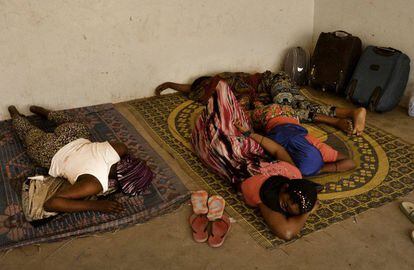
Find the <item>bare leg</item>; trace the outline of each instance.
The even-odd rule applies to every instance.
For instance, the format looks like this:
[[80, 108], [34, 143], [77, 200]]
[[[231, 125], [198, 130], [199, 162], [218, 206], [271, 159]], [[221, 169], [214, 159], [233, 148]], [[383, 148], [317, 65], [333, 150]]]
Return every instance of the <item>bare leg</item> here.
[[[33, 105], [29, 107], [31, 112], [40, 116], [54, 123], [59, 126], [60, 125], [68, 123], [77, 123], [82, 124], [82, 121], [78, 119], [73, 115], [69, 115], [69, 114], [63, 111], [54, 111], [38, 106]], [[88, 129], [85, 125], [84, 129]], [[58, 134], [60, 132], [56, 130], [55, 130]]]
[[88, 197], [99, 194], [102, 190], [102, 187], [99, 181], [92, 175], [85, 174], [78, 177], [76, 183], [58, 192], [45, 202], [44, 207], [45, 210], [51, 212], [76, 212], [92, 210], [94, 211], [109, 212], [120, 212], [124, 209], [121, 204], [115, 201], [101, 200], [96, 201], [86, 200], [81, 200]]
[[351, 135], [353, 130], [353, 126], [351, 120], [336, 118], [320, 114], [316, 114], [314, 118], [314, 121], [318, 123], [322, 123], [327, 124], [331, 126], [333, 126], [343, 131], [348, 135]]
[[155, 95], [158, 96], [160, 95], [162, 91], [169, 88], [183, 93], [189, 93], [191, 89], [191, 84], [180, 84], [172, 82], [165, 82], [157, 87], [155, 90]]
[[351, 159], [348, 158], [348, 157], [341, 153], [340, 154], [339, 152], [338, 157], [336, 162], [328, 163], [326, 163], [322, 168], [320, 172], [327, 172], [325, 173], [332, 172], [342, 172], [351, 170], [355, 168], [356, 166], [355, 162]]
[[336, 108], [335, 110], [336, 116], [339, 118], [351, 118], [353, 121], [353, 126], [352, 134], [361, 135], [363, 132], [365, 128], [366, 110], [365, 108], [361, 107], [356, 109]]

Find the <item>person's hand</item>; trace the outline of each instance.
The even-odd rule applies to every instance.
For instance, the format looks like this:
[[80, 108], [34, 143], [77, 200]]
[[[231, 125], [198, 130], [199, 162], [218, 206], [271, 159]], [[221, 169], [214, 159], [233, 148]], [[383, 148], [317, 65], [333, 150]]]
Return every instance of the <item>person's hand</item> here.
[[123, 211], [124, 209], [121, 203], [120, 203], [116, 201], [105, 200], [99, 201], [100, 200], [96, 201], [99, 205], [98, 207], [98, 211], [106, 213], [110, 213], [112, 212], [119, 213]]
[[163, 90], [170, 88], [170, 83], [168, 82], [164, 82], [166, 83], [161, 84], [158, 86], [157, 87], [155, 90], [155, 95], [158, 96], [160, 95]]
[[244, 127], [242, 123], [238, 120], [236, 120], [233, 122], [237, 129], [242, 133], [244, 133], [250, 130], [249, 128]]

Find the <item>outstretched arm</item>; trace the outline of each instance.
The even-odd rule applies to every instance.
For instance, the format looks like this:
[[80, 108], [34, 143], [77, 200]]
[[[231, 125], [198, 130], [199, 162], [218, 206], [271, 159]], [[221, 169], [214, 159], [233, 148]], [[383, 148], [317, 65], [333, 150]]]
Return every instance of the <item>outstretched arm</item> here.
[[332, 172], [342, 172], [354, 169], [356, 165], [354, 161], [343, 154], [342, 153], [338, 153], [337, 162], [327, 163], [322, 167], [321, 172], [327, 173]]
[[158, 96], [160, 95], [162, 91], [169, 88], [183, 93], [189, 93], [191, 89], [191, 84], [180, 84], [172, 82], [165, 82], [157, 87], [155, 90], [155, 95]]

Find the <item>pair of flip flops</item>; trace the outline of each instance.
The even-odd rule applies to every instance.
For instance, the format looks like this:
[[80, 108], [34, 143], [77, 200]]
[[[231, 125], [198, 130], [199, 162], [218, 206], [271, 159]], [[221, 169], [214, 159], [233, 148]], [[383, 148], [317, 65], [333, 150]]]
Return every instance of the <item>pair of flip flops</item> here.
[[[409, 218], [412, 223], [414, 223], [414, 203], [408, 202], [403, 202], [400, 204], [400, 208], [403, 213]], [[412, 231], [411, 234], [411, 238], [414, 242], [414, 231]]]
[[[203, 190], [193, 192], [191, 198], [191, 202], [193, 206], [193, 214], [190, 216], [189, 221], [193, 234], [194, 240], [199, 243], [207, 242], [212, 247], [219, 247], [223, 244], [231, 225], [229, 218], [223, 214], [225, 206], [225, 201], [221, 196], [215, 195], [209, 197], [207, 192]], [[210, 231], [208, 230], [211, 223]]]

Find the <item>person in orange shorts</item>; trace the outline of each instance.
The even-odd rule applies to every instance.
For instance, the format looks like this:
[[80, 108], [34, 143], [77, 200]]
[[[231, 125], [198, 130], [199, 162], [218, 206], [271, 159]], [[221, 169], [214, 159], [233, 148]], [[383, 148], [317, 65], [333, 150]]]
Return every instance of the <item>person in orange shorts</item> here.
[[301, 172], [303, 176], [312, 176], [320, 173], [337, 172], [347, 171], [355, 168], [355, 162], [330, 146], [322, 142], [317, 138], [308, 133], [308, 130], [300, 124], [299, 118], [296, 114], [296, 110], [287, 105], [272, 104], [264, 106], [256, 102], [254, 111], [250, 111], [250, 118], [255, 130], [262, 130], [265, 135], [260, 135], [249, 129], [244, 127], [242, 123], [235, 123], [237, 128], [246, 136], [259, 141], [266, 137], [280, 144], [287, 152], [295, 165]]

